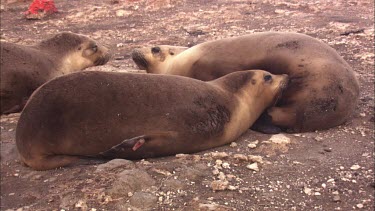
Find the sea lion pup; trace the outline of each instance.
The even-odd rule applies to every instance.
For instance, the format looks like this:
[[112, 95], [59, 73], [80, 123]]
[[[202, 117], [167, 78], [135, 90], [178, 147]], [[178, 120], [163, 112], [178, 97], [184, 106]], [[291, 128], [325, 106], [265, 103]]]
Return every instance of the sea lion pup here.
[[356, 107], [359, 95], [359, 85], [353, 70], [338, 54], [335, 50], [322, 42], [309, 36], [296, 33], [265, 32], [202, 43], [178, 54], [169, 54], [169, 48], [175, 49], [175, 46], [156, 46], [137, 49], [132, 53], [133, 59], [138, 66], [150, 73], [182, 75], [206, 81], [214, 79], [235, 71], [251, 69], [262, 69], [274, 74], [287, 74], [290, 78], [290, 82], [284, 95], [275, 107], [268, 109], [256, 124], [254, 124], [256, 130], [267, 133], [275, 133], [280, 132], [280, 128], [286, 129], [290, 132], [301, 132], [327, 129], [341, 124], [348, 120]]
[[7, 114], [21, 111], [32, 92], [44, 83], [53, 78], [82, 70], [88, 67], [98, 65], [103, 65], [109, 60], [110, 56], [108, 49], [100, 45], [93, 40], [85, 36], [67, 32], [62, 32], [33, 46], [27, 46], [1, 41], [1, 62], [0, 66], [1, 72], [1, 114]]
[[195, 152], [222, 145], [233, 141], [251, 126], [264, 109], [272, 105], [286, 85], [287, 75], [272, 75], [267, 72], [259, 70], [236, 72], [210, 82], [205, 82], [185, 77], [168, 75], [119, 73], [93, 71], [81, 72], [59, 77], [46, 83], [33, 93], [21, 115], [16, 130], [16, 143], [22, 161], [33, 169], [40, 170], [51, 169], [68, 165], [74, 161], [80, 156], [94, 156], [98, 155], [110, 158], [118, 158], [135, 159]]

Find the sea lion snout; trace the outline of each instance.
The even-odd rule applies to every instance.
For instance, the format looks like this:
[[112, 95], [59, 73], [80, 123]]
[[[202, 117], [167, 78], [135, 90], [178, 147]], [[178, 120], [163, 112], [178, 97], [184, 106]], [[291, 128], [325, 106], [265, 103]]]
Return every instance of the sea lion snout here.
[[139, 68], [139, 69], [144, 70], [146, 70], [148, 68], [148, 64], [147, 60], [146, 60], [144, 55], [141, 51], [140, 49], [134, 49], [131, 55], [133, 60]]

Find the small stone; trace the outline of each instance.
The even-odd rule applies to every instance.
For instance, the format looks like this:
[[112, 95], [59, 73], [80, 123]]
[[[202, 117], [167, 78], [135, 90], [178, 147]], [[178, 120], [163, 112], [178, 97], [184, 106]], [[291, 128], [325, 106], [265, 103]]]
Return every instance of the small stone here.
[[364, 207], [364, 205], [362, 204], [357, 204], [356, 207], [360, 209]]
[[131, 13], [131, 12], [124, 10], [117, 10], [116, 13], [117, 18], [118, 17], [122, 17], [128, 15], [132, 14]]
[[259, 172], [257, 171], [259, 171], [258, 164], [257, 163], [253, 163], [248, 165], [245, 167], [251, 170]]
[[211, 155], [213, 158], [220, 159], [227, 158], [229, 156], [228, 153], [224, 152], [212, 152]]
[[234, 154], [233, 158], [234, 156], [234, 159], [236, 159], [240, 161], [248, 161], [248, 157], [246, 155], [242, 154]]
[[236, 142], [232, 142], [230, 145], [230, 147], [237, 147], [237, 143]]
[[175, 157], [177, 158], [181, 158], [185, 159], [189, 157], [191, 155], [187, 154], [181, 154], [183, 153], [179, 154], [176, 154]]
[[272, 143], [279, 144], [289, 144], [290, 142], [290, 138], [289, 138], [286, 136], [282, 134], [275, 134], [277, 135], [272, 135], [270, 139], [269, 139]]
[[222, 172], [220, 172], [218, 176], [218, 179], [223, 181], [224, 179], [225, 181], [226, 177], [224, 173]]
[[335, 202], [337, 202], [341, 201], [341, 199], [339, 195], [335, 195], [333, 198], [334, 203]]
[[217, 169], [215, 169], [211, 172], [215, 175], [217, 175], [221, 172]]
[[356, 164], [356, 165], [351, 166], [350, 169], [353, 170], [357, 170], [361, 168], [360, 166]]
[[316, 196], [320, 196], [322, 194], [319, 192], [315, 192], [314, 195]]
[[239, 188], [236, 186], [229, 185], [228, 188], [228, 190], [237, 190]]
[[340, 170], [344, 170], [345, 168], [342, 166], [339, 167]]
[[216, 180], [214, 181], [212, 181], [211, 184], [211, 188], [213, 191], [224, 190], [228, 188], [228, 183], [229, 183], [228, 181]]
[[251, 143], [247, 145], [248, 147], [252, 149], [257, 147], [257, 145]]
[[117, 47], [120, 48], [118, 47], [123, 47], [125, 45], [123, 43], [119, 43], [115, 46]]
[[133, 193], [132, 192], [128, 192], [127, 196], [128, 194], [128, 197], [132, 197], [133, 195]]
[[88, 207], [85, 201], [83, 200], [79, 200], [75, 205], [76, 208], [81, 208], [81, 210], [87, 210]]
[[337, 191], [332, 192], [333, 195], [338, 195], [340, 193]]
[[321, 186], [324, 188], [326, 188], [326, 184], [324, 182]]
[[332, 183], [336, 181], [332, 178], [330, 179], [329, 180], [328, 178], [327, 183]]
[[360, 113], [361, 118], [362, 117], [365, 117], [367, 115], [364, 113]]
[[260, 163], [263, 163], [263, 159], [262, 156], [249, 155], [248, 157], [249, 161]]
[[308, 195], [311, 195], [312, 193], [312, 189], [305, 187], [304, 188], [304, 193]]
[[226, 162], [225, 161], [222, 165], [223, 168], [225, 169], [229, 169], [230, 168], [230, 164]]
[[221, 160], [216, 160], [215, 162], [216, 166], [221, 166], [223, 163], [223, 161]]
[[317, 142], [318, 140], [318, 142], [323, 140], [323, 138], [319, 136], [318, 136], [314, 138]]

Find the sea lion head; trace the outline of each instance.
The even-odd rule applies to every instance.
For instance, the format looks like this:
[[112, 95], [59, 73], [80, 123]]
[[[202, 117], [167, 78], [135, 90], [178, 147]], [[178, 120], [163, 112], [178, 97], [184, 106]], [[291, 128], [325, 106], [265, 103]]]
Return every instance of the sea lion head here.
[[157, 46], [140, 48], [133, 50], [132, 54], [132, 58], [133, 60], [141, 70], [145, 70], [149, 73], [154, 73], [158, 74], [162, 73], [161, 71], [167, 67], [170, 60], [177, 56], [179, 54], [189, 48], [186, 47], [178, 46], [163, 45], [159, 45]]
[[111, 56], [108, 49], [87, 36], [82, 35], [69, 32], [62, 32], [46, 40], [42, 41], [39, 45], [39, 47], [54, 53], [60, 57], [55, 59], [60, 59], [64, 70], [71, 72], [79, 71], [92, 66], [103, 65], [108, 62]]
[[224, 84], [225, 89], [231, 92], [236, 94], [240, 98], [245, 100], [249, 104], [255, 104], [254, 101], [256, 101], [256, 104], [263, 108], [267, 108], [275, 105], [280, 98], [283, 92], [287, 87], [288, 81], [288, 77], [286, 74], [280, 75], [275, 75], [263, 70], [247, 70], [245, 71], [238, 71], [227, 75], [227, 76], [217, 79], [218, 83]]

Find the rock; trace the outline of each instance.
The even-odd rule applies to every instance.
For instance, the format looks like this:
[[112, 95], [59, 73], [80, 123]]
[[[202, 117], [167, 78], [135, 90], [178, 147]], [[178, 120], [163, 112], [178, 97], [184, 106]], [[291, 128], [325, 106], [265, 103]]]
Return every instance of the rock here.
[[246, 168], [247, 168], [254, 171], [259, 171], [259, 168], [257, 163], [253, 163], [246, 166]]
[[339, 195], [335, 195], [333, 198], [334, 203], [335, 202], [337, 202], [341, 201], [341, 199]]
[[151, 186], [155, 185], [155, 181], [146, 171], [135, 169], [131, 170], [125, 170], [119, 174], [118, 175], [118, 179], [114, 182], [113, 187], [109, 190], [109, 194], [117, 196], [127, 196], [128, 192], [134, 192], [144, 190], [151, 187]]
[[122, 10], [117, 10], [116, 13], [117, 18], [118, 17], [122, 17], [130, 15], [132, 13], [130, 11]]
[[242, 154], [234, 154], [233, 158], [234, 156], [234, 159], [241, 161], [248, 161], [248, 157], [246, 155]]
[[248, 160], [252, 162], [263, 163], [263, 159], [262, 156], [249, 155], [248, 158]]
[[248, 147], [254, 149], [252, 148], [256, 148], [259, 142], [258, 140], [251, 142], [247, 145]]
[[131, 161], [123, 159], [114, 159], [106, 163], [99, 165], [98, 166], [95, 172], [112, 171], [112, 170], [120, 168], [125, 169], [131, 169], [135, 168], [135, 164]]
[[223, 205], [219, 205], [215, 203], [211, 204], [206, 204], [200, 203], [197, 210], [202, 211], [227, 211], [236, 210], [234, 209]]
[[232, 142], [230, 145], [230, 147], [237, 147], [237, 143], [236, 142]]
[[211, 152], [211, 156], [214, 158], [219, 159], [227, 158], [229, 156], [228, 153], [224, 152]]
[[272, 143], [279, 144], [289, 144], [290, 142], [290, 138], [289, 138], [283, 134], [275, 134], [277, 135], [272, 135], [270, 139], [269, 139]]
[[303, 190], [306, 195], [311, 195], [312, 193], [312, 189], [305, 187], [304, 186], [304, 190]]
[[158, 199], [157, 196], [154, 195], [150, 193], [144, 192], [135, 192], [133, 196], [130, 199], [130, 204], [135, 207], [140, 208], [143, 210], [151, 208], [156, 205]]
[[229, 182], [227, 181], [217, 180], [215, 180], [211, 182], [211, 186], [210, 184], [212, 190], [215, 191], [222, 190], [226, 190], [228, 187]]
[[360, 166], [356, 164], [356, 165], [351, 166], [350, 169], [353, 170], [357, 170], [361, 168]]
[[364, 205], [362, 204], [357, 204], [356, 207], [360, 209], [364, 207]]
[[164, 191], [165, 191], [174, 190], [172, 191], [180, 190], [184, 189], [185, 185], [180, 181], [176, 179], [172, 178], [169, 178], [164, 181], [161, 189]]
[[87, 210], [88, 208], [87, 204], [84, 200], [80, 200], [75, 204], [75, 208], [80, 208], [80, 210]]
[[67, 209], [67, 210], [71, 208], [75, 207], [76, 203], [78, 203], [80, 197], [81, 198], [82, 198], [80, 193], [79, 195], [77, 194], [70, 194], [65, 196], [61, 199], [60, 208]]
[[210, 172], [209, 173], [208, 168], [206, 165], [197, 163], [199, 164], [194, 165], [190, 167], [186, 167], [181, 170], [179, 176], [180, 174], [179, 178], [182, 180], [197, 181], [206, 176], [209, 176]]

